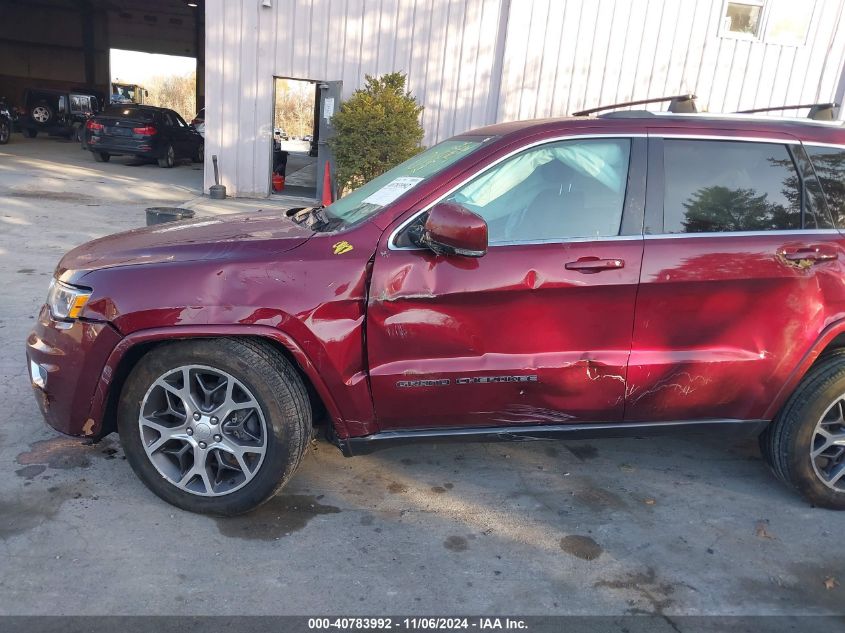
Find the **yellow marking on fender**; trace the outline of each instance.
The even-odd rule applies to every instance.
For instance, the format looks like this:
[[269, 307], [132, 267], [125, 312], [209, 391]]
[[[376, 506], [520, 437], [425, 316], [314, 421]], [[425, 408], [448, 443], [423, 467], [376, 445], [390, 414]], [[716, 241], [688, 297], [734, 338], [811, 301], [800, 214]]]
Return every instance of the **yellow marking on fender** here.
[[354, 247], [348, 242], [344, 240], [336, 243], [333, 246], [333, 254], [338, 255], [343, 254], [351, 251]]

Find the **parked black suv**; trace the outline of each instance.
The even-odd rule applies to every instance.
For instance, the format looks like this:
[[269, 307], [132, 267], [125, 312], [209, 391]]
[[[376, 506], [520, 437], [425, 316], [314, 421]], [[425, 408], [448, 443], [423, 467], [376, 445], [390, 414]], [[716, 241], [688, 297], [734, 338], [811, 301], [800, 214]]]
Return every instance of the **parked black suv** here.
[[109, 106], [102, 114], [90, 119], [86, 124], [84, 141], [97, 162], [107, 162], [112, 155], [129, 155], [157, 161], [160, 167], [173, 167], [178, 158], [189, 158], [196, 162], [202, 162], [204, 155], [204, 139], [193, 125], [189, 125], [178, 113], [169, 109], [144, 105], [127, 104]]
[[24, 93], [23, 106], [23, 114], [18, 122], [22, 131], [28, 138], [35, 138], [39, 132], [71, 139], [82, 140], [82, 130], [87, 120], [100, 111], [102, 102], [96, 93], [87, 91], [66, 91], [47, 89], [29, 89]]

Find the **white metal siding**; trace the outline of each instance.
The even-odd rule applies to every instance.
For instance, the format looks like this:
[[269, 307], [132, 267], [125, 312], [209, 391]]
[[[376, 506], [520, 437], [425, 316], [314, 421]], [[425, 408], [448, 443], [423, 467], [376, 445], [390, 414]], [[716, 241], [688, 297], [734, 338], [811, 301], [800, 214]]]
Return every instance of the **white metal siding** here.
[[[206, 0], [206, 109], [208, 154], [219, 154], [224, 185], [235, 195], [266, 195], [268, 191], [274, 76], [321, 80], [342, 80], [344, 97], [363, 84], [364, 76], [399, 70], [407, 73], [411, 90], [425, 107], [422, 119], [426, 145], [478, 126], [505, 120], [559, 116], [594, 105], [686, 92], [697, 93], [700, 106], [716, 112], [790, 103], [833, 100], [845, 61], [845, 29], [840, 24], [845, 0], [817, 0], [806, 45], [797, 47], [719, 37], [723, 0], [272, 0], [272, 8], [263, 7], [261, 0]], [[206, 168], [206, 187], [213, 179], [210, 161]]]

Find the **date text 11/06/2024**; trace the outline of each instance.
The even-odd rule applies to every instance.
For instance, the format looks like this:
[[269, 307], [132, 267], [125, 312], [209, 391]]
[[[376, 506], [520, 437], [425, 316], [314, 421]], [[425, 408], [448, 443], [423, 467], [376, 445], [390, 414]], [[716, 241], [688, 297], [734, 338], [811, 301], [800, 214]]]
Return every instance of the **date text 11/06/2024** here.
[[527, 630], [528, 626], [524, 619], [513, 618], [486, 617], [472, 618], [418, 617], [396, 619], [385, 617], [378, 617], [372, 618], [362, 617], [346, 618], [308, 618], [308, 630], [459, 630]]

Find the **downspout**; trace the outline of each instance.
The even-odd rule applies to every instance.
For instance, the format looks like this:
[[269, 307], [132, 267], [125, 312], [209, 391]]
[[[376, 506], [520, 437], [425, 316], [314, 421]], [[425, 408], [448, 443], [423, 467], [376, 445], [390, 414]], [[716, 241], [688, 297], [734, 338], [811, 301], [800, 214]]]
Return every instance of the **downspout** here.
[[504, 63], [504, 59], [511, 6], [511, 0], [501, 0], [497, 34], [493, 64], [491, 72], [486, 117], [486, 124], [492, 124], [498, 122], [498, 116], [501, 92], [502, 75]]

